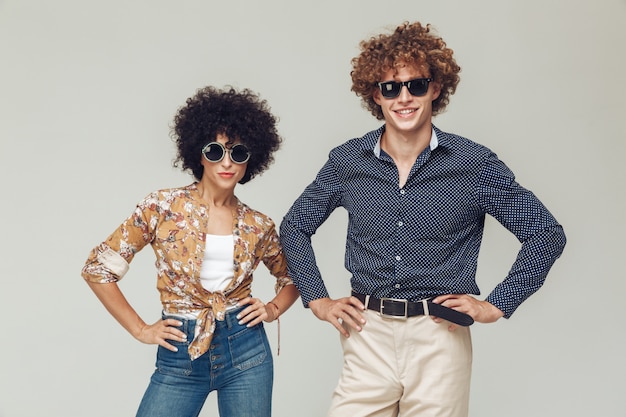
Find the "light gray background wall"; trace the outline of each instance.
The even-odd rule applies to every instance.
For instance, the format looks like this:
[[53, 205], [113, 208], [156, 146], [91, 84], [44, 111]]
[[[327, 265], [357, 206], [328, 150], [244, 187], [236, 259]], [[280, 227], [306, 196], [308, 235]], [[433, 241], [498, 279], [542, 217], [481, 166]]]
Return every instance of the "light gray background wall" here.
[[[240, 198], [278, 221], [323, 163], [331, 147], [379, 126], [350, 91], [350, 59], [358, 53], [357, 42], [409, 19], [432, 23], [456, 52], [463, 79], [447, 111], [434, 122], [443, 129], [465, 135], [492, 148], [516, 172], [519, 182], [536, 192], [565, 227], [570, 242], [542, 290], [526, 302], [510, 320], [473, 327], [475, 358], [470, 414], [475, 417], [556, 416], [623, 416], [624, 374], [624, 259], [626, 230], [624, 185], [626, 2], [622, 0], [430, 1], [170, 1], [160, 0], [91, 2], [74, 0], [41, 1], [0, 1], [0, 164], [2, 232], [0, 310], [0, 416], [133, 416], [153, 367], [155, 347], [138, 343], [109, 316], [78, 275], [88, 251], [107, 236], [133, 209], [136, 202], [153, 189], [190, 183], [190, 177], [171, 168], [174, 147], [167, 134], [174, 111], [199, 87], [206, 85], [249, 87], [267, 99], [278, 116], [285, 142], [269, 172], [237, 190]], [[276, 358], [275, 416], [323, 416], [340, 370], [341, 354], [336, 330], [318, 320], [298, 302], [282, 319], [282, 353]], [[314, 237], [320, 264], [333, 297], [345, 296], [349, 288], [343, 262], [346, 215], [338, 210]], [[489, 219], [477, 278], [485, 295], [504, 277], [519, 248], [514, 238]], [[140, 253], [120, 286], [148, 322], [160, 316], [151, 249]], [[255, 294], [269, 298], [273, 284], [262, 266], [255, 277]], [[216, 415], [213, 395], [201, 415]], [[276, 351], [276, 325], [267, 325], [271, 343]]]

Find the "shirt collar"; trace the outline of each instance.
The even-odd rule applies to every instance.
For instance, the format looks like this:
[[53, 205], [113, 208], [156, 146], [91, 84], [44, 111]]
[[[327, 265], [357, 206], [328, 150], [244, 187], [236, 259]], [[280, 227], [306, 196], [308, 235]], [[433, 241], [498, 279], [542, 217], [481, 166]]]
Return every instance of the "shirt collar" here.
[[[383, 127], [374, 132], [376, 137], [376, 141], [373, 150], [376, 157], [380, 159], [381, 149], [380, 142], [384, 131], [384, 127]], [[429, 146], [431, 151], [435, 149], [439, 146], [439, 141], [435, 129], [436, 129], [433, 125], [430, 142]]]

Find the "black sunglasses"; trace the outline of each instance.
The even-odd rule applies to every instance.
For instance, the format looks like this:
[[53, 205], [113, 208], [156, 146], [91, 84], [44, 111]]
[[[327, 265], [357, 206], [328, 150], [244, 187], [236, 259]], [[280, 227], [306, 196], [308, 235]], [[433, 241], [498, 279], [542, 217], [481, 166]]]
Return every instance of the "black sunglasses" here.
[[411, 80], [402, 82], [390, 81], [377, 83], [383, 97], [390, 99], [394, 98], [400, 95], [401, 90], [403, 86], [407, 86], [408, 90], [411, 95], [419, 97], [425, 95], [428, 90], [429, 84], [432, 80], [432, 78], [418, 78]]
[[[221, 142], [209, 142], [202, 150], [202, 154], [207, 161], [216, 163], [221, 161], [223, 159], [227, 149]], [[251, 154], [247, 147], [241, 144], [236, 144], [231, 147], [228, 150], [231, 161], [236, 164], [245, 164], [250, 158]]]

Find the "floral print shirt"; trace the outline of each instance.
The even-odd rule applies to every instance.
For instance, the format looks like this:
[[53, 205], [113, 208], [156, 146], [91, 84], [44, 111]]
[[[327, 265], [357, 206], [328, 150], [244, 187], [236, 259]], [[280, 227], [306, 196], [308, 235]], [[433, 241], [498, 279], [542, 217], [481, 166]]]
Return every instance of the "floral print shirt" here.
[[149, 243], [156, 254], [157, 284], [164, 312], [168, 314], [198, 314], [194, 338], [188, 348], [192, 361], [207, 351], [215, 328], [215, 320], [224, 320], [226, 307], [237, 305], [238, 301], [250, 295], [253, 272], [261, 260], [276, 279], [275, 292], [293, 283], [288, 276], [286, 263], [273, 220], [239, 201], [233, 216], [234, 255], [233, 262], [234, 278], [224, 291], [210, 292], [202, 286], [200, 278], [201, 263], [204, 255], [206, 232], [210, 214], [208, 205], [203, 201], [195, 183], [184, 187], [155, 191], [141, 201], [134, 212], [103, 242], [92, 250], [82, 271], [83, 278], [91, 282], [100, 283], [116, 282], [124, 276], [135, 254]]

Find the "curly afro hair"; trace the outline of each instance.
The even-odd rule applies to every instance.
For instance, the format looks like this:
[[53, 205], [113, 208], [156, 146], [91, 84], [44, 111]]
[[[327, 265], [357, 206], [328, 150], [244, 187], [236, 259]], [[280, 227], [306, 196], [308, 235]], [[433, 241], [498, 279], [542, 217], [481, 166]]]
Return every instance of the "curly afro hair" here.
[[351, 90], [357, 94], [362, 100], [363, 107], [370, 111], [379, 120], [383, 120], [384, 116], [380, 107], [373, 99], [373, 94], [384, 73], [395, 68], [407, 65], [417, 67], [425, 70], [433, 80], [441, 86], [441, 94], [432, 103], [433, 115], [443, 112], [449, 101], [449, 97], [454, 93], [460, 79], [458, 75], [460, 68], [453, 57], [453, 50], [448, 48], [442, 38], [431, 33], [431, 25], [422, 26], [419, 22], [412, 23], [404, 22], [391, 35], [384, 34], [365, 40], [360, 43], [361, 54], [351, 60], [352, 66], [351, 76], [353, 84]]
[[268, 103], [249, 89], [238, 91], [231, 86], [221, 90], [208, 86], [198, 90], [195, 95], [187, 99], [186, 104], [177, 111], [171, 131], [171, 135], [177, 146], [178, 154], [173, 163], [174, 167], [182, 166], [183, 171], [190, 171], [197, 181], [201, 179], [204, 169], [201, 163], [201, 152], [204, 145], [215, 140], [220, 135], [226, 136], [231, 144], [237, 140], [250, 150], [251, 156], [248, 162], [246, 171], [239, 183], [244, 184], [268, 168], [273, 161], [273, 154], [279, 147], [282, 139], [277, 132], [276, 125], [278, 120], [271, 112]]

